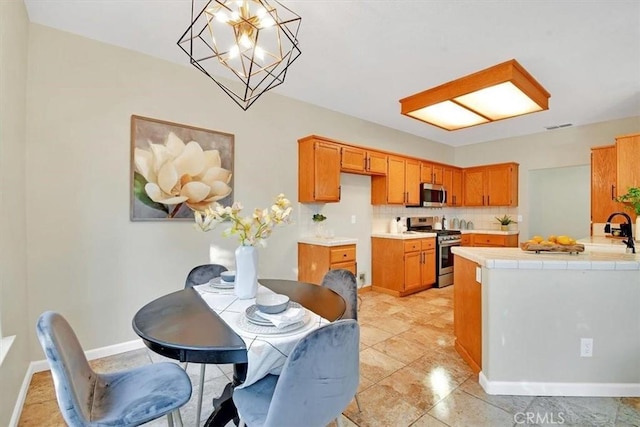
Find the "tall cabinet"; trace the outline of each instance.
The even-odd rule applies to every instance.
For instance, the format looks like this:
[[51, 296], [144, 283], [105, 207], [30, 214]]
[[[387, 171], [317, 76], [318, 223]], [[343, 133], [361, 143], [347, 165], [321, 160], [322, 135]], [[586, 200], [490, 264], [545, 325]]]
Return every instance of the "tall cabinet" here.
[[[626, 212], [634, 222], [637, 214], [632, 210], [625, 209], [623, 204], [615, 201], [616, 198], [626, 193], [630, 187], [640, 187], [640, 146], [640, 134], [632, 134], [616, 137], [615, 145], [595, 147], [591, 148], [591, 223], [604, 223], [612, 212]], [[622, 217], [615, 217], [614, 222], [622, 222]]]
[[616, 147], [613, 145], [592, 148], [591, 153], [591, 223], [604, 223], [610, 214], [619, 210], [621, 207], [619, 203], [615, 201], [617, 195], [616, 180]]

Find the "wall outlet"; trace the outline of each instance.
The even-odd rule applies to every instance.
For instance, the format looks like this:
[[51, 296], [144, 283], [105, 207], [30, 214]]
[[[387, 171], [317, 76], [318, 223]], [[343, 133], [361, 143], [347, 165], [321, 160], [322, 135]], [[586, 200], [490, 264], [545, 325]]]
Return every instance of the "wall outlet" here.
[[580, 345], [580, 356], [583, 357], [592, 357], [593, 353], [593, 339], [591, 338], [581, 338]]
[[366, 277], [365, 273], [360, 273], [358, 276], [359, 281], [361, 285], [364, 285], [365, 283]]

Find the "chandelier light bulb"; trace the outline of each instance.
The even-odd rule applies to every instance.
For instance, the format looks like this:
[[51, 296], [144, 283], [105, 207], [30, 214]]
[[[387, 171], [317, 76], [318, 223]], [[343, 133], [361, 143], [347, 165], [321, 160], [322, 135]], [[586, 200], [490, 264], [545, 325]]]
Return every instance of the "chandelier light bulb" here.
[[215, 13], [213, 14], [218, 22], [225, 23], [226, 23], [229, 21], [229, 17], [225, 12], [221, 11], [217, 13]]
[[239, 41], [239, 43], [242, 47], [247, 48], [251, 48], [253, 45], [254, 44], [250, 37], [245, 33], [244, 33], [240, 36]]

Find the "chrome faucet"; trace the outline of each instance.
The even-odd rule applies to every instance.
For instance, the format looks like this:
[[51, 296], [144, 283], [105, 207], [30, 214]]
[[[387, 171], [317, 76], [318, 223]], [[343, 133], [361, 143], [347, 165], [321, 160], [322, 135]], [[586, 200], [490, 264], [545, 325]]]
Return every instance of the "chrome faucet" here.
[[627, 238], [627, 240], [623, 240], [627, 247], [627, 249], [631, 249], [631, 252], [635, 254], [636, 253], [635, 248], [633, 236], [631, 218], [625, 213], [621, 212], [617, 212], [611, 214], [607, 220], [607, 224], [605, 225], [604, 232], [609, 234], [611, 231], [611, 225], [610, 223], [613, 218], [619, 215], [624, 217], [626, 221], [626, 224], [621, 224], [620, 229], [621, 235]]

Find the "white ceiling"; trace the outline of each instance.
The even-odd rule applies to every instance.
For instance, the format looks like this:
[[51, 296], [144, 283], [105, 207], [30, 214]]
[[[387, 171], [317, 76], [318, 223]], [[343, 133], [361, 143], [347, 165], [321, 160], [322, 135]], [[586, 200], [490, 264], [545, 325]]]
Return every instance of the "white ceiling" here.
[[[281, 2], [303, 18], [299, 36], [302, 54], [289, 70], [286, 82], [273, 91], [287, 96], [446, 144], [456, 146], [545, 131], [545, 127], [568, 123], [574, 126], [640, 115], [640, 0], [297, 0]], [[449, 132], [400, 115], [399, 99], [512, 58], [516, 59], [551, 93], [550, 110], [490, 124]], [[188, 27], [191, 14], [191, 0], [24, 0], [31, 21], [189, 66], [187, 57], [175, 43]], [[230, 99], [229, 105], [238, 108]]]

